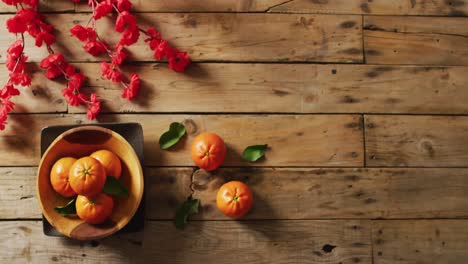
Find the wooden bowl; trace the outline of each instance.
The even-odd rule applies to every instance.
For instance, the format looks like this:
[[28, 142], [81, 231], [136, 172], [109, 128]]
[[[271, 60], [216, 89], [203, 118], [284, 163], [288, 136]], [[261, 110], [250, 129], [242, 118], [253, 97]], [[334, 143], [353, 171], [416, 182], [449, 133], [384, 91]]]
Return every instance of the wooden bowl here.
[[[84, 126], [71, 129], [63, 133], [55, 139], [45, 152], [39, 164], [37, 182], [37, 193], [40, 206], [44, 216], [56, 230], [68, 237], [81, 240], [89, 240], [98, 239], [109, 236], [121, 229], [131, 220], [138, 208], [143, 195], [144, 185], [143, 173], [141, 165], [137, 155], [129, 143], [120, 135], [111, 130], [96, 126]], [[63, 157], [73, 157], [78, 158], [90, 155], [93, 151], [104, 149], [112, 151], [120, 158], [122, 165], [122, 174], [119, 180], [128, 188], [129, 194], [129, 198], [120, 198], [114, 197], [115, 204], [112, 215], [103, 224], [97, 225], [87, 224], [76, 216], [69, 216], [65, 217], [54, 211], [54, 207], [64, 205], [71, 199], [63, 197], [54, 191], [50, 182], [50, 172], [52, 167], [57, 160]]]

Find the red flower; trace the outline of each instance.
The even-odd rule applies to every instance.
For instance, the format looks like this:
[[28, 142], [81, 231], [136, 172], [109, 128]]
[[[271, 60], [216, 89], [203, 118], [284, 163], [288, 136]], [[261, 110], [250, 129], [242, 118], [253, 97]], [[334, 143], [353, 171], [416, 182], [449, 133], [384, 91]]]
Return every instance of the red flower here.
[[81, 72], [77, 73], [76, 73], [70, 76], [68, 83], [68, 89], [75, 90], [79, 90], [82, 86], [85, 80], [85, 77], [83, 73]]
[[7, 54], [11, 56], [14, 59], [18, 58], [22, 53], [23, 51], [23, 41], [20, 39], [17, 40], [11, 44], [7, 51]]
[[176, 55], [174, 51], [169, 45], [167, 41], [163, 40], [164, 41], [161, 41], [155, 50], [155, 52], [154, 57], [159, 60], [161, 60], [165, 57], [172, 57]]
[[7, 20], [6, 25], [9, 32], [14, 33], [24, 33], [26, 30], [27, 29], [27, 25], [26, 21], [24, 21], [22, 17], [18, 15], [15, 15], [15, 16]]
[[168, 57], [169, 68], [177, 72], [183, 72], [185, 69], [190, 63], [190, 59], [186, 52], [181, 52], [176, 50], [176, 54], [177, 55]]
[[74, 67], [72, 65], [68, 65], [65, 67], [65, 71], [66, 75], [70, 76], [74, 74], [76, 73], [74, 72], [76, 72]]
[[62, 64], [60, 63], [64, 62], [64, 57], [63, 55], [59, 53], [54, 53], [56, 54], [52, 54], [45, 58], [41, 61], [40, 66], [42, 69], [46, 69], [51, 67], [55, 65]]
[[62, 75], [63, 73], [58, 66], [53, 66], [49, 68], [48, 68], [45, 75], [47, 79], [54, 79]]
[[126, 26], [128, 26], [128, 28], [133, 28], [137, 27], [136, 21], [136, 17], [132, 15], [127, 11], [123, 11], [125, 12], [122, 12], [118, 15], [115, 26], [115, 30], [120, 33], [124, 31]]
[[101, 18], [104, 16], [108, 15], [112, 10], [112, 3], [110, 0], [107, 0], [100, 2], [96, 7], [94, 11], [94, 17], [96, 20]]
[[151, 27], [146, 30], [146, 34], [151, 38], [146, 39], [145, 41], [151, 40], [154, 39], [161, 41], [162, 39], [161, 35], [160, 34], [155, 28]]
[[27, 61], [28, 57], [26, 56], [22, 56], [18, 58], [14, 58], [7, 54], [7, 56], [6, 65], [9, 71], [16, 72], [23, 72], [25, 69], [25, 62]]
[[45, 44], [51, 46], [56, 41], [56, 37], [52, 34], [48, 32], [44, 31], [43, 31], [38, 34], [37, 34], [35, 38], [36, 38], [35, 44], [37, 47], [41, 47], [43, 43], [47, 43]]
[[120, 12], [125, 11], [127, 11], [131, 9], [132, 5], [132, 3], [128, 0], [117, 0], [117, 7]]
[[79, 90], [74, 90], [67, 88], [63, 89], [62, 88], [62, 93], [68, 103], [73, 106], [77, 106], [87, 101], [87, 96], [84, 94], [79, 92]]
[[97, 35], [94, 29], [90, 27], [86, 27], [86, 28], [80, 25], [77, 25], [70, 29], [70, 33], [81, 41], [95, 41], [97, 37]]
[[133, 27], [128, 27], [124, 32], [122, 35], [121, 39], [119, 41], [118, 45], [122, 45], [129, 46], [137, 42], [139, 38], [140, 34], [139, 28], [135, 26]]
[[108, 80], [112, 80], [114, 82], [119, 82], [121, 81], [123, 77], [120, 71], [117, 70], [114, 65], [109, 65], [109, 64], [105, 62], [101, 62], [101, 66], [102, 76], [108, 79]]
[[124, 89], [122, 95], [122, 97], [131, 100], [136, 97], [140, 88], [140, 79], [138, 75], [134, 73], [132, 73], [130, 79], [130, 83], [127, 88]]
[[98, 99], [96, 95], [96, 94], [92, 93], [90, 99], [91, 99], [91, 103], [88, 107], [87, 112], [87, 118], [90, 120], [94, 120], [101, 110], [101, 103]]
[[13, 96], [16, 96], [20, 94], [19, 90], [14, 87], [13, 84], [9, 83], [8, 82], [0, 91], [0, 98], [6, 99]]
[[25, 74], [21, 73], [16, 73], [12, 72], [14, 73], [10, 73], [10, 79], [13, 84], [17, 85], [28, 86], [31, 84], [31, 80], [29, 76]]
[[124, 47], [119, 45], [116, 49], [112, 56], [112, 64], [119, 65], [121, 65], [123, 61], [127, 58], [127, 55], [124, 50]]
[[97, 41], [89, 41], [83, 48], [90, 54], [94, 56], [97, 56], [102, 53], [106, 52], [106, 46], [103, 42]]

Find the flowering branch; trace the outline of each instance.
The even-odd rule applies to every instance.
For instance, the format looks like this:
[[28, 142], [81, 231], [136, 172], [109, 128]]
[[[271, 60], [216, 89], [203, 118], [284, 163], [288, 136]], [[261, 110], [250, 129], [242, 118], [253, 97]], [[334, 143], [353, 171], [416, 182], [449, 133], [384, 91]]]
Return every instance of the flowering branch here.
[[[140, 79], [137, 73], [131, 73], [128, 82], [120, 70], [120, 66], [127, 57], [125, 48], [136, 43], [142, 33], [147, 37], [144, 41], [149, 43], [150, 49], [154, 51], [154, 57], [159, 60], [167, 59], [169, 68], [180, 73], [191, 63], [187, 53], [170, 46], [167, 41], [162, 39], [161, 34], [154, 28], [144, 29], [138, 26], [136, 17], [129, 12], [133, 4], [128, 0], [88, 0], [88, 4], [92, 9], [92, 14], [86, 26], [76, 25], [69, 31], [77, 38], [86, 44], [82, 48], [94, 57], [104, 53], [110, 58], [110, 62], [100, 62], [102, 76], [116, 83], [120, 83], [123, 87], [122, 97], [131, 100], [136, 97], [140, 88]], [[25, 41], [24, 36], [26, 32], [34, 38], [36, 47], [45, 46], [49, 55], [40, 62], [40, 67], [46, 71], [45, 76], [50, 79], [55, 79], [62, 76], [67, 80], [67, 87], [62, 90], [62, 94], [69, 104], [73, 106], [87, 105], [87, 118], [93, 120], [101, 111], [101, 103], [96, 94], [85, 95], [81, 90], [86, 79], [84, 75], [67, 62], [63, 55], [54, 51], [52, 45], [57, 41], [53, 33], [54, 27], [46, 23], [43, 15], [37, 12], [39, 0], [1, 0], [8, 5], [15, 6], [17, 11], [13, 17], [7, 20], [6, 25], [9, 32], [15, 34], [17, 38], [8, 49], [6, 66], [9, 71], [9, 79], [0, 91], [0, 130], [4, 130], [8, 115], [13, 109], [15, 104], [10, 100], [21, 93], [15, 86], [21, 85], [26, 87], [31, 85], [31, 78], [26, 72], [26, 62], [28, 58], [24, 53]], [[110, 14], [114, 9], [118, 15], [115, 24], [115, 31], [122, 34], [117, 44], [112, 48], [98, 36], [96, 29], [97, 20]], [[76, 4], [81, 0], [71, 0]]]

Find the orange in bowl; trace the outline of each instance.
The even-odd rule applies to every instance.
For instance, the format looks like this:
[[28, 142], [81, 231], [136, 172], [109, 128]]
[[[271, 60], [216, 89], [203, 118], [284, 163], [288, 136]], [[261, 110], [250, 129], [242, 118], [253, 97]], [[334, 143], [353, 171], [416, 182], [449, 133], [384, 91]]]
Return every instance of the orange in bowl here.
[[[88, 240], [99, 239], [111, 235], [124, 227], [129, 222], [136, 212], [142, 199], [144, 186], [143, 173], [139, 159], [132, 147], [122, 136], [111, 130], [96, 126], [84, 126], [71, 129], [63, 133], [55, 139], [45, 152], [39, 164], [37, 179], [37, 196], [43, 215], [54, 228], [65, 236], [81, 240]], [[103, 149], [111, 151], [118, 157], [121, 163], [121, 175], [119, 179], [120, 183], [128, 189], [129, 196], [125, 198], [112, 197], [113, 203], [110, 214], [102, 224], [97, 225], [88, 223], [76, 216], [70, 216], [64, 217], [54, 210], [55, 207], [67, 204], [71, 198], [67, 198], [56, 192], [52, 186], [51, 179], [52, 166], [63, 157], [72, 157], [78, 159], [88, 156], [94, 152]], [[99, 198], [99, 206], [109, 207], [109, 199]], [[86, 202], [77, 198], [77, 210], [81, 200], [81, 209], [85, 208]], [[108, 214], [108, 210], [103, 212], [98, 218]], [[102, 194], [97, 194], [89, 199], [95, 199]], [[74, 186], [72, 178], [69, 185]], [[101, 174], [104, 169], [101, 164]], [[93, 215], [88, 212], [88, 216]], [[88, 157], [87, 159], [95, 159]]]

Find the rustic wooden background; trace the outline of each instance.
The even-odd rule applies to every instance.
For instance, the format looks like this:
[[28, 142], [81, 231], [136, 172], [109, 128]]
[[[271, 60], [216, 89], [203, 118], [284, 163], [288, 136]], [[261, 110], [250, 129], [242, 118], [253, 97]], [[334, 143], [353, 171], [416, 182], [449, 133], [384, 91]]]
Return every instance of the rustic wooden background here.
[[[0, 263], [301, 263], [468, 263], [468, 0], [189, 0], [134, 1], [139, 20], [145, 24], [157, 26], [172, 44], [189, 52], [194, 62], [185, 74], [176, 74], [152, 59], [151, 52], [142, 41], [130, 50], [133, 62], [126, 65], [142, 74], [144, 86], [138, 100], [133, 103], [121, 99], [119, 88], [100, 78], [96, 58], [84, 54], [78, 41], [70, 37], [69, 28], [88, 19], [89, 9], [84, 5], [74, 6], [69, 0], [41, 1], [49, 22], [57, 27], [59, 41], [56, 47], [90, 77], [89, 84], [105, 101], [104, 114], [99, 117], [100, 122], [139, 121], [144, 127], [147, 204], [146, 224], [144, 233], [119, 235], [101, 241], [81, 242], [44, 236], [35, 191], [35, 175], [39, 157], [40, 128], [51, 125], [87, 123], [83, 108], [67, 107], [60, 93], [63, 83], [46, 80], [37, 66], [30, 65], [34, 72], [34, 84], [17, 99], [16, 113], [10, 116], [8, 129], [0, 134]], [[216, 210], [215, 190], [228, 179], [244, 180], [255, 190], [256, 208], [242, 221], [229, 221]], [[230, 147], [225, 167], [211, 174], [194, 169], [188, 151], [191, 138], [202, 131], [214, 131], [223, 136]], [[202, 199], [203, 209], [184, 231], [175, 230], [172, 220], [175, 208], [190, 194]], [[160, 151], [157, 143], [160, 135], [172, 121], [185, 122], [189, 136], [172, 151]], [[261, 163], [247, 164], [239, 158], [244, 146], [266, 142], [272, 147]], [[6, 48], [14, 37], [0, 26], [0, 60], [4, 61]], [[27, 47], [27, 54], [36, 61], [44, 57], [46, 50]], [[1, 4], [0, 22], [2, 26], [12, 10]], [[101, 23], [100, 32], [112, 31], [110, 19]], [[0, 72], [1, 84], [6, 81], [6, 70]], [[116, 36], [106, 34], [112, 42]]]

